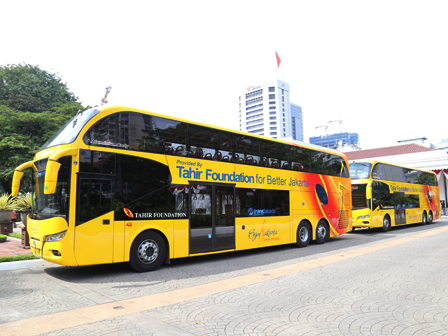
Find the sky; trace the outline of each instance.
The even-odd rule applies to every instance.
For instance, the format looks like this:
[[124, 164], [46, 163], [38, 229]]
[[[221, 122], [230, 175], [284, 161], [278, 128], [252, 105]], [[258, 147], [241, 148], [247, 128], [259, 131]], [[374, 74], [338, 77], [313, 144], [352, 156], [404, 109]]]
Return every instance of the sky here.
[[[100, 105], [107, 86], [112, 86], [108, 99], [110, 105], [124, 105], [238, 130], [238, 98], [247, 86], [256, 86], [278, 78], [290, 84], [291, 102], [302, 106], [305, 142], [310, 136], [325, 135], [324, 125], [329, 125], [326, 133], [357, 132], [363, 149], [398, 145], [397, 140], [426, 136], [434, 145], [448, 137], [448, 18], [448, 1], [379, 0], [375, 1], [314, 0], [276, 1], [257, 0], [199, 1], [112, 1], [14, 1], [0, 0], [2, 15], [0, 22], [1, 40], [0, 65], [27, 63], [57, 74], [85, 106]], [[274, 51], [280, 56], [281, 63], [278, 71]], [[328, 122], [342, 119], [341, 124]]]

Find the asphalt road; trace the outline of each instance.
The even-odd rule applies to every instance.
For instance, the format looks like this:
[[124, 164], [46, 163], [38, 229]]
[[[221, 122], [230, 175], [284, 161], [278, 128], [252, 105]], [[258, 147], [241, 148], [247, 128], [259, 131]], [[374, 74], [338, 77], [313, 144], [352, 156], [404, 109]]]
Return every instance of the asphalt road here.
[[430, 225], [412, 225], [393, 229], [386, 233], [375, 230], [360, 230], [332, 239], [324, 245], [311, 245], [303, 249], [287, 246], [175, 260], [155, 272], [134, 274], [126, 264], [105, 265], [68, 268], [41, 262], [16, 262], [13, 269], [0, 269], [0, 335], [7, 335], [247, 335], [448, 335], [448, 216]]

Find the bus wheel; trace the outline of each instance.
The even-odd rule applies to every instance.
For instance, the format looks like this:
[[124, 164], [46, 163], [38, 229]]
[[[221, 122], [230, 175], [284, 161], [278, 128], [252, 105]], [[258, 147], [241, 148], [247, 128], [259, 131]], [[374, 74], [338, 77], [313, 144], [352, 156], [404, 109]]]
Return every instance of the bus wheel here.
[[382, 231], [385, 232], [389, 231], [391, 229], [391, 225], [390, 218], [387, 214], [383, 219], [383, 222]]
[[140, 234], [134, 241], [131, 248], [130, 255], [130, 264], [131, 268], [138, 272], [146, 272], [155, 270], [160, 267], [165, 257], [166, 250], [166, 246], [164, 241], [160, 235], [155, 232], [148, 231]]
[[390, 219], [389, 215], [385, 215], [387, 216], [384, 216], [383, 221], [383, 228], [382, 226], [381, 231], [386, 232], [390, 230], [391, 228]]
[[433, 216], [432, 211], [429, 211], [428, 220], [428, 224], [432, 224], [433, 222]]
[[307, 222], [303, 221], [299, 224], [297, 231], [297, 241], [296, 246], [299, 247], [304, 247], [308, 246], [311, 240], [312, 236], [311, 228], [309, 224]]
[[329, 238], [329, 233], [330, 233], [326, 222], [325, 221], [321, 219], [318, 223], [316, 229], [316, 238], [315, 242], [318, 244], [322, 244], [326, 242]]
[[425, 225], [427, 224], [427, 214], [425, 210], [423, 213], [422, 220], [422, 224]]

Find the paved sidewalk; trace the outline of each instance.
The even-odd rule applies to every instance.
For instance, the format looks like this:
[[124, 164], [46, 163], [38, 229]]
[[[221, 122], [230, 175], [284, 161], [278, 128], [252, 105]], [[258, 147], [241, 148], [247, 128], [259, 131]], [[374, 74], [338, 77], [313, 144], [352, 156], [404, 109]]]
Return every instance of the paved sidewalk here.
[[[10, 256], [14, 256], [27, 254], [31, 254], [31, 252], [29, 248], [23, 248], [21, 244], [21, 239], [16, 239], [8, 236], [7, 241], [2, 243], [0, 243], [0, 257]], [[21, 234], [21, 229], [17, 228], [14, 228], [14, 233], [18, 233]]]

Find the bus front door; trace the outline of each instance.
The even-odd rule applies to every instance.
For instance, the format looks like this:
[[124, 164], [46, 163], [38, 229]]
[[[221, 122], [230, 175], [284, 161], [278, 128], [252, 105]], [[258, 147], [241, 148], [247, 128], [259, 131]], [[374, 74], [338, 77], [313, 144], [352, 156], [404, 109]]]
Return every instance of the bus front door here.
[[406, 215], [405, 200], [405, 196], [404, 192], [395, 192], [394, 194], [394, 198], [395, 218], [395, 224], [397, 225], [406, 224]]
[[107, 263], [113, 262], [114, 221], [114, 214], [111, 206], [113, 182], [112, 179], [99, 177], [92, 178], [85, 176], [78, 176], [78, 188], [77, 207], [75, 233], [75, 256], [79, 265], [83, 265]]
[[234, 204], [235, 196], [235, 190], [233, 186], [213, 185], [190, 185], [190, 212], [189, 216], [190, 226], [190, 233], [189, 246], [190, 254], [231, 249], [235, 249], [235, 208]]

